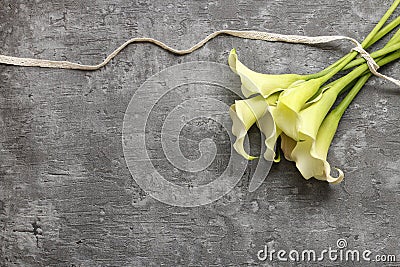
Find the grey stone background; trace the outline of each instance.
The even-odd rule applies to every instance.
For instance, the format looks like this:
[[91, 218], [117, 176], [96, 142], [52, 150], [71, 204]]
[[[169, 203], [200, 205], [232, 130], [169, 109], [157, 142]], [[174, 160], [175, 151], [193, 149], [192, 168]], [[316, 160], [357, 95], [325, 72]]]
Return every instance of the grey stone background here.
[[[400, 96], [399, 89], [387, 82], [372, 78], [343, 117], [329, 154], [332, 165], [341, 167], [346, 173], [345, 181], [338, 187], [314, 180], [305, 181], [292, 163], [284, 161], [274, 166], [263, 185], [252, 194], [247, 191], [250, 169], [235, 188], [227, 196], [212, 204], [195, 208], [180, 208], [166, 205], [151, 198], [134, 183], [125, 163], [121, 142], [122, 122], [127, 105], [135, 92], [151, 75], [176, 64], [200, 60], [226, 63], [230, 49], [235, 47], [244, 63], [255, 70], [269, 73], [316, 72], [346, 53], [352, 46], [342, 42], [321, 46], [308, 46], [252, 41], [223, 36], [209, 42], [206, 46], [190, 55], [177, 57], [149, 44], [131, 45], [103, 69], [93, 72], [0, 66], [0, 266], [285, 266], [284, 262], [259, 262], [256, 253], [268, 243], [279, 249], [322, 249], [335, 246], [338, 238], [345, 238], [352, 249], [369, 249], [375, 254], [394, 254], [400, 259], [400, 238], [399, 208], [400, 132], [399, 128]], [[30, 1], [0, 0], [0, 54], [71, 61], [89, 64], [99, 62], [112, 50], [129, 38], [137, 36], [150, 36], [180, 48], [188, 47], [216, 29], [251, 29], [293, 34], [316, 35], [346, 35], [362, 40], [388, 8], [391, 1], [278, 0], [274, 1], [107, 1], [99, 0], [77, 1]], [[204, 133], [211, 134], [219, 127], [211, 122], [207, 127], [194, 123], [188, 126], [186, 135], [196, 137]], [[400, 78], [400, 72], [397, 63], [384, 68], [383, 73]], [[325, 266], [365, 266], [365, 263], [325, 262]], [[217, 164], [214, 172], [218, 174], [225, 166]], [[253, 130], [249, 139], [257, 139], [257, 131]], [[302, 262], [297, 266], [322, 265]], [[197, 157], [195, 148], [188, 156]], [[386, 266], [400, 266], [398, 262]], [[381, 262], [370, 265], [385, 266]]]

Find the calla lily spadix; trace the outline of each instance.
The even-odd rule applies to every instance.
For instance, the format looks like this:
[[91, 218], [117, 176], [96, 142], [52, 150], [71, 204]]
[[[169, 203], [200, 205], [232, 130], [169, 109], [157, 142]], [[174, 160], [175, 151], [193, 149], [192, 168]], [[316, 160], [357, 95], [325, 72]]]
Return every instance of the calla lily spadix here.
[[281, 138], [281, 149], [283, 153], [285, 158], [289, 161], [294, 161], [291, 155], [293, 150], [295, 147], [297, 143], [296, 141], [289, 137], [284, 133], [282, 132], [280, 136]]

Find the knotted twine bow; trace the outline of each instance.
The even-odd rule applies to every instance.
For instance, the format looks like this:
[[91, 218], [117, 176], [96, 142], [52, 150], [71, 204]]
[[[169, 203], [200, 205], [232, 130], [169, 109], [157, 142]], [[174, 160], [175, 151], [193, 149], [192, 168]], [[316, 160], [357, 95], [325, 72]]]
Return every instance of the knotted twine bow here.
[[272, 42], [282, 42], [302, 44], [317, 44], [326, 43], [338, 40], [348, 40], [357, 46], [352, 49], [357, 52], [366, 60], [370, 71], [375, 75], [392, 82], [400, 87], [400, 81], [382, 74], [377, 71], [379, 66], [370, 55], [362, 46], [358, 41], [352, 38], [344, 36], [320, 36], [314, 37], [295, 35], [287, 35], [257, 31], [224, 30], [220, 30], [214, 32], [190, 48], [182, 50], [175, 49], [158, 40], [151, 38], [133, 38], [128, 40], [107, 56], [104, 61], [96, 65], [87, 65], [75, 63], [67, 61], [56, 61], [39, 59], [16, 57], [0, 55], [0, 64], [6, 64], [20, 66], [68, 69], [92, 71], [100, 69], [110, 62], [118, 53], [131, 43], [144, 42], [152, 43], [172, 53], [179, 55], [189, 54], [203, 46], [209, 41], [219, 35], [224, 34], [246, 39], [262, 40]]

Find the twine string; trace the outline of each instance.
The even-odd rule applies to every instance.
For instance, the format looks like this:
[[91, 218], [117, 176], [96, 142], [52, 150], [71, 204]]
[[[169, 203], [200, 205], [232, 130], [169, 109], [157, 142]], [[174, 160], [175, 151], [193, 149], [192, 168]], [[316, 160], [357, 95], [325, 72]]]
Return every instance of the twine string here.
[[344, 36], [318, 36], [314, 37], [295, 35], [288, 35], [258, 31], [224, 30], [220, 30], [212, 33], [188, 49], [179, 50], [169, 46], [163, 42], [152, 38], [133, 38], [126, 41], [111, 53], [100, 63], [96, 65], [87, 65], [66, 61], [55, 61], [51, 60], [17, 57], [2, 55], [0, 55], [0, 64], [4, 64], [20, 66], [64, 69], [68, 69], [90, 71], [98, 70], [106, 65], [127, 46], [133, 43], [145, 42], [154, 44], [174, 54], [183, 55], [191, 53], [200, 48], [212, 39], [220, 35], [224, 34], [246, 39], [261, 40], [272, 42], [282, 42], [300, 44], [317, 44], [326, 43], [339, 40], [347, 40], [352, 42], [355, 46], [352, 50], [358, 52], [366, 61], [370, 71], [376, 76], [387, 80], [395, 84], [400, 87], [400, 81], [382, 74], [378, 72], [378, 65], [366, 50], [365, 51], [359, 42], [352, 38]]

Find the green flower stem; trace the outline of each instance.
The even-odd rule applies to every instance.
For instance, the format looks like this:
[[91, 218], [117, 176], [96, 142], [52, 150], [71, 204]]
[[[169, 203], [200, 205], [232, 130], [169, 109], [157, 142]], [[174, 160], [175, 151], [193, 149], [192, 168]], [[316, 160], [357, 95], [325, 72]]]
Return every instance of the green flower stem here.
[[[364, 48], [379, 31], [383, 26], [387, 20], [397, 7], [400, 3], [400, 0], [396, 0], [385, 14], [374, 28], [368, 35], [360, 45]], [[331, 68], [329, 72], [320, 78], [325, 82], [327, 81], [340, 71], [358, 55], [358, 52], [353, 51], [346, 55], [343, 59], [339, 60], [341, 62], [336, 66], [332, 68]]]
[[[370, 54], [372, 58], [376, 59], [377, 58], [386, 54], [394, 51], [397, 50], [400, 43], [400, 28], [391, 38], [383, 48]], [[354, 60], [342, 69], [346, 70], [353, 67], [365, 62], [365, 59], [361, 58]]]
[[[397, 43], [388, 47], [385, 46], [385, 48], [381, 49], [370, 54], [372, 58], [376, 59], [377, 58], [385, 55], [400, 49], [400, 42]], [[357, 59], [356, 59], [351, 62], [344, 67], [343, 70], [346, 70], [354, 67], [366, 62], [364, 58], [359, 58]]]
[[[361, 89], [366, 82], [371, 76], [373, 74], [369, 73], [366, 73], [368, 74], [365, 74], [359, 79], [355, 85], [346, 96], [338, 105], [328, 116], [335, 116], [337, 120], [341, 120], [340, 119], [347, 108]], [[400, 58], [400, 51], [397, 51], [385, 57], [377, 62], [379, 66], [382, 66], [387, 64], [395, 60]]]
[[[368, 48], [374, 44], [395, 28], [400, 25], [400, 17], [397, 17], [397, 18], [386, 26], [381, 30], [375, 36], [364, 48]], [[390, 45], [392, 45], [399, 41], [400, 41], [400, 29], [398, 29], [394, 35], [391, 38], [384, 48], [385, 48]], [[348, 65], [343, 68], [343, 70], [346, 70], [356, 66], [366, 61], [362, 58], [351, 61]], [[329, 69], [337, 65], [340, 61], [344, 59], [346, 57], [344, 57], [339, 60], [324, 70], [326, 74], [329, 70]], [[378, 54], [373, 53], [369, 54], [375, 59], [375, 58], [380, 56], [379, 53], [383, 53], [380, 55], [384, 55], [386, 53], [381, 51], [382, 50], [382, 48]]]
[[319, 78], [324, 76], [328, 74], [331, 70], [337, 66], [346, 59], [349, 54], [347, 54], [347, 55], [338, 60], [334, 63], [326, 68], [319, 72], [306, 75], [304, 79], [306, 80]]
[[[378, 32], [378, 34], [363, 48], [367, 48], [371, 46], [390, 32], [396, 27], [400, 25], [400, 17], [398, 17], [384, 28]], [[350, 53], [347, 54], [340, 59], [323, 70], [317, 73], [310, 74], [305, 76], [307, 80], [321, 77], [327, 74], [334, 68], [344, 61]], [[400, 28], [393, 36], [384, 48], [370, 54], [373, 59], [391, 52], [392, 51], [396, 50], [396, 49], [389, 51], [385, 50], [389, 44], [393, 44], [396, 42], [400, 41]], [[346, 70], [352, 68], [366, 62], [363, 58], [359, 58], [352, 61], [341, 70]], [[375, 38], [378, 36], [380, 38]]]
[[331, 111], [333, 117], [334, 116], [335, 116], [337, 121], [339, 121], [347, 108], [352, 101], [365, 84], [367, 81], [372, 75], [373, 74], [369, 72], [359, 78], [354, 86], [349, 92], [344, 99], [340, 102], [336, 108]]
[[388, 43], [392, 44], [393, 43], [398, 42], [396, 41], [400, 41], [400, 28], [392, 37], [389, 41]]
[[338, 93], [336, 94], [338, 95], [347, 84], [351, 82], [355, 79], [362, 75], [364, 72], [368, 70], [368, 66], [367, 64], [363, 64], [352, 71], [346, 75], [338, 79], [334, 85], [330, 88], [327, 90], [333, 90]]
[[392, 31], [395, 28], [400, 25], [400, 16], [398, 17], [392, 21], [377, 33], [370, 41], [366, 46], [365, 48], [367, 48], [373, 45], [388, 33]]
[[[391, 15], [395, 10], [400, 3], [400, 0], [395, 0], [388, 10], [386, 12], [378, 23], [373, 29], [367, 36], [361, 44], [364, 49], [368, 47], [377, 41], [397, 26], [399, 25], [400, 21], [396, 19], [391, 23], [382, 29], [383, 26]], [[321, 77], [325, 77], [326, 81], [328, 80], [338, 72], [340, 71], [339, 67], [343, 68], [347, 64], [343, 64], [344, 61], [348, 63], [359, 53], [355, 52], [351, 52], [320, 72], [304, 76], [306, 80], [311, 79], [319, 78]], [[380, 38], [376, 40], [375, 36], [380, 36]]]
[[[368, 66], [365, 62], [364, 64], [356, 68], [352, 71], [346, 75], [338, 79], [335, 83], [329, 90], [334, 90], [339, 94], [345, 86], [355, 79], [364, 74], [368, 69]], [[400, 50], [397, 50], [397, 51], [383, 58], [378, 60], [377, 63], [380, 66], [382, 66], [396, 59], [397, 59], [396, 55], [400, 54]]]
[[371, 41], [383, 26], [391, 15], [395, 10], [400, 3], [400, 0], [395, 0], [391, 6], [384, 15], [378, 23], [374, 28], [368, 35], [361, 44], [363, 47], [364, 48]]
[[[382, 56], [394, 51], [398, 49], [392, 50], [398, 45], [396, 42], [400, 42], [400, 28], [391, 38], [388, 42], [383, 49], [382, 49], [370, 54], [374, 59], [376, 59], [380, 56]], [[364, 59], [363, 58], [359, 58], [354, 60], [344, 67], [343, 70], [346, 70], [352, 67], [359, 65], [359, 64], [352, 66], [353, 62], [366, 64]], [[338, 79], [328, 84], [322, 88], [320, 90], [313, 98], [319, 94], [321, 93], [319, 92], [325, 88], [330, 88], [334, 86], [340, 79]], [[394, 43], [396, 43], [397, 44], [392, 45], [390, 45]]]
[[[372, 74], [368, 72], [359, 79], [351, 90], [346, 96], [338, 105], [338, 106], [329, 113], [324, 119], [318, 131], [318, 134], [316, 139], [317, 144], [316, 145], [320, 151], [326, 151], [325, 157], [335, 134], [341, 118], [347, 108], [352, 101], [367, 81]], [[377, 62], [380, 67], [390, 62], [400, 58], [400, 50], [389, 55], [382, 59]]]

